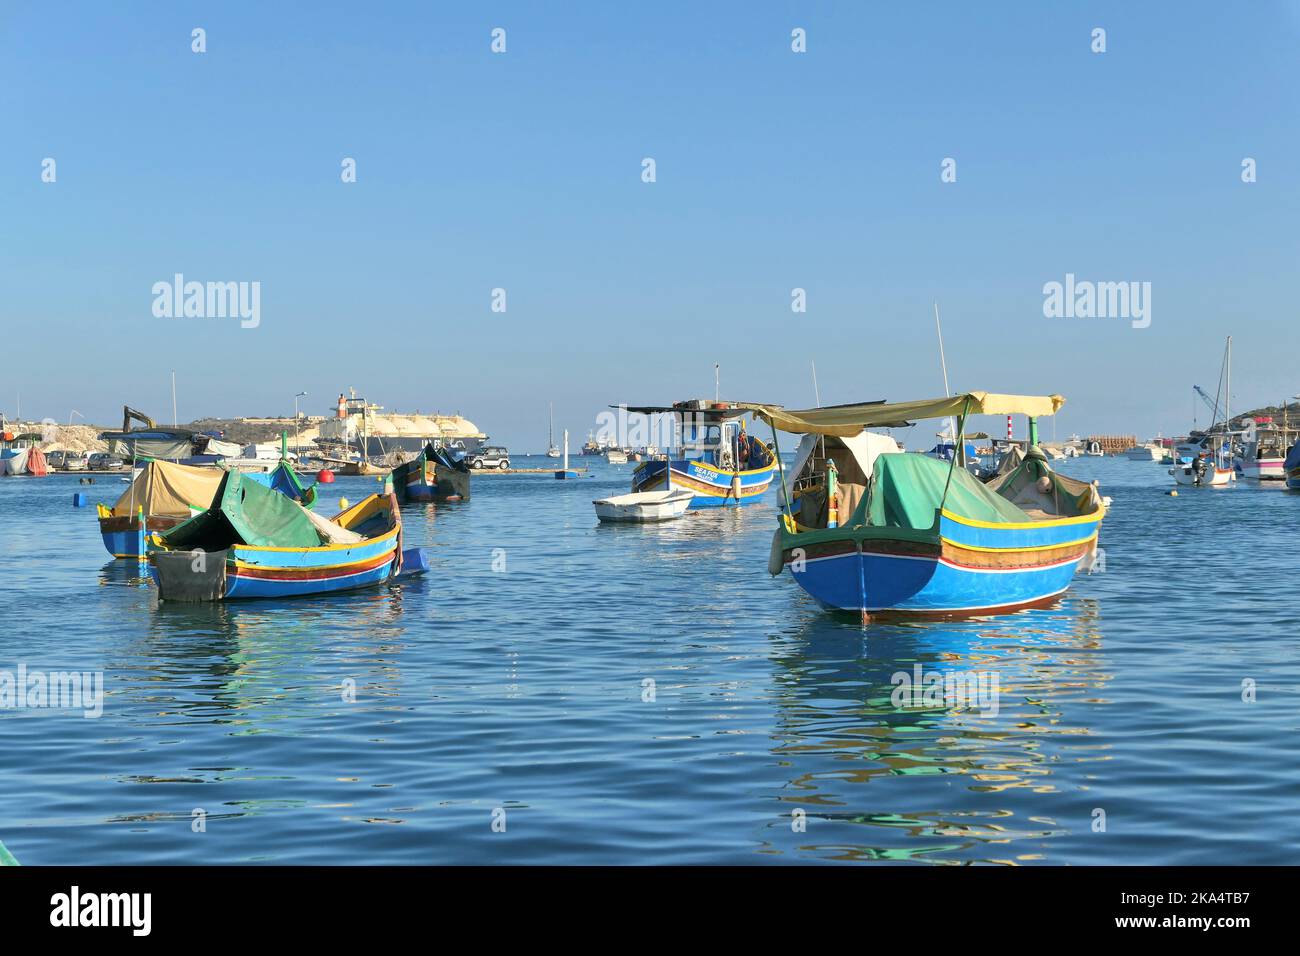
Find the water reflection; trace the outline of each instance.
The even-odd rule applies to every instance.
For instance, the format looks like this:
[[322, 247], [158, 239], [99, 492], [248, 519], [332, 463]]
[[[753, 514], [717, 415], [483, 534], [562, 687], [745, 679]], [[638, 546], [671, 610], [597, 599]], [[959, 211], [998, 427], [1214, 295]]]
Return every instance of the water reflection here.
[[[771, 847], [825, 858], [864, 860], [918, 859], [933, 862], [1020, 862], [1044, 859], [1051, 840], [1089, 822], [1074, 804], [1088, 784], [1090, 762], [1106, 759], [1106, 748], [1090, 741], [1092, 709], [1105, 703], [1103, 692], [1111, 676], [1102, 649], [1099, 604], [1073, 597], [1056, 607], [985, 620], [919, 625], [897, 624], [853, 627], [823, 615], [810, 618], [797, 634], [777, 639], [774, 681], [778, 702], [774, 754], [786, 769], [788, 782], [776, 796], [786, 814], [771, 827]], [[915, 675], [918, 664], [923, 674], [989, 673], [995, 678], [997, 710], [979, 708], [976, 701], [906, 701], [895, 707], [895, 674]], [[1041, 794], [1034, 807], [1071, 807], [1069, 827], [1050, 815], [1022, 816], [1011, 790]], [[795, 806], [808, 814], [807, 833], [783, 837]]]
[[194, 603], [152, 602], [141, 649], [135, 648], [120, 668], [129, 679], [120, 692], [133, 704], [147, 704], [139, 718], [153, 725], [196, 720], [241, 725], [241, 733], [262, 732], [272, 722], [326, 718], [351, 704], [345, 691], [370, 702], [399, 696], [400, 660], [407, 647], [402, 615], [405, 592], [420, 580], [413, 579], [400, 585], [288, 602], [272, 601]]

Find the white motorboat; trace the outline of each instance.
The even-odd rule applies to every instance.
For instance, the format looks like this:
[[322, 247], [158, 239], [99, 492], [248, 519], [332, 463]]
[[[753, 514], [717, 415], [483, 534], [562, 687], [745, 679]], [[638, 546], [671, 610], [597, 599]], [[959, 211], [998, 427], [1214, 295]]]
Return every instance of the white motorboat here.
[[593, 501], [596, 514], [601, 521], [612, 522], [644, 523], [670, 520], [680, 517], [688, 508], [694, 496], [688, 489], [671, 489], [664, 491], [634, 492]]
[[610, 447], [605, 454], [606, 459], [609, 464], [628, 464], [628, 457], [627, 452], [620, 448]]
[[1147, 462], [1159, 462], [1164, 456], [1164, 447], [1154, 442], [1135, 445], [1124, 452], [1126, 459]]
[[1230, 468], [1223, 468], [1208, 460], [1203, 460], [1207, 464], [1203, 470], [1198, 468], [1196, 463], [1185, 465], [1177, 465], [1169, 471], [1178, 485], [1193, 486], [1224, 486], [1235, 479], [1235, 472]]

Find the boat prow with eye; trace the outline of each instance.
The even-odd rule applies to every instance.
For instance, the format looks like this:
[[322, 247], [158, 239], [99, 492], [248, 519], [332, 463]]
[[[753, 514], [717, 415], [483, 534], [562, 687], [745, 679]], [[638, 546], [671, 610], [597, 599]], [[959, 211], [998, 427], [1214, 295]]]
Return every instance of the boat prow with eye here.
[[[1060, 396], [1036, 397], [971, 392], [946, 399], [791, 411], [775, 406], [750, 406], [776, 430], [826, 438], [821, 451], [808, 455], [795, 478], [798, 495], [785, 496], [768, 569], [775, 575], [788, 567], [797, 582], [824, 607], [872, 616], [955, 616], [996, 613], [1049, 603], [1066, 590], [1077, 568], [1094, 554], [1105, 506], [1095, 486], [1055, 474], [1036, 445], [1036, 419], [1054, 413], [1064, 401]], [[862, 440], [863, 429], [896, 425], [918, 419], [956, 417], [960, 436], [970, 414], [1027, 414], [1032, 422], [1029, 449], [1018, 466], [984, 485], [961, 466], [960, 454], [947, 463], [921, 454], [894, 451], [885, 435]]]

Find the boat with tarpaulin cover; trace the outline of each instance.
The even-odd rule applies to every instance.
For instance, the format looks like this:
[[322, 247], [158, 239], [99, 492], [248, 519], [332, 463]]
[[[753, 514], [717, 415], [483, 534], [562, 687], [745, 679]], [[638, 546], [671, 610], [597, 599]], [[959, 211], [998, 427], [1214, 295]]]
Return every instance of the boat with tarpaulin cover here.
[[[799, 496], [786, 493], [782, 469], [782, 508], [768, 569], [775, 575], [788, 567], [797, 582], [824, 607], [863, 614], [942, 616], [993, 613], [1049, 603], [1065, 590], [1080, 563], [1091, 563], [1106, 508], [1095, 486], [1054, 473], [1036, 443], [1036, 418], [1054, 413], [1064, 401], [1060, 396], [1034, 397], [971, 392], [944, 399], [789, 411], [774, 405], [748, 406], [778, 431], [824, 437], [826, 450], [818, 459], [811, 443]], [[1031, 417], [1031, 440], [1022, 462], [985, 485], [968, 473], [957, 456], [947, 463], [921, 454], [894, 451], [876, 437], [862, 441], [864, 428], [895, 426], [917, 419], [957, 417], [960, 437], [971, 414], [1025, 414]], [[856, 452], [845, 439], [859, 439]]]
[[[97, 508], [100, 532], [106, 549], [115, 558], [143, 558], [147, 552], [145, 540], [148, 534], [167, 530], [211, 506], [225, 471], [219, 468], [183, 465], [168, 461], [151, 460], [144, 463], [129, 487], [111, 507], [99, 504]], [[282, 461], [270, 472], [244, 475], [248, 478], [310, 507], [316, 499], [315, 485], [305, 487], [287, 463]]]
[[673, 489], [690, 491], [693, 495], [689, 508], [750, 505], [759, 501], [776, 474], [776, 461], [772, 449], [755, 437], [747, 434], [743, 418], [749, 411], [738, 403], [692, 400], [668, 406], [627, 407], [626, 412], [651, 415], [671, 413], [674, 418], [674, 443], [676, 454], [640, 463], [633, 472], [631, 490], [635, 493]]
[[97, 507], [99, 528], [105, 548], [114, 558], [142, 558], [146, 553], [145, 539], [149, 533], [167, 531], [210, 506], [225, 473], [215, 468], [188, 466], [160, 460], [144, 462], [138, 475], [111, 507], [100, 503]]
[[163, 600], [196, 601], [291, 597], [353, 589], [384, 583], [402, 571], [401, 522], [397, 501], [393, 493], [373, 494], [329, 519], [315, 514], [293, 500], [239, 472], [225, 472], [210, 508], [148, 540], [149, 570]]

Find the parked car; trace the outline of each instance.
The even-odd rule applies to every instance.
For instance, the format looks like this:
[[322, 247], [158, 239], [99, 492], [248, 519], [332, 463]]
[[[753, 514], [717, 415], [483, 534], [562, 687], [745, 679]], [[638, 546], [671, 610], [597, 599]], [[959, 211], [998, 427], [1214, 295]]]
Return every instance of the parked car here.
[[88, 462], [88, 467], [92, 470], [98, 471], [119, 470], [125, 467], [125, 462], [121, 457], [107, 453], [100, 452], [90, 455]]
[[64, 471], [82, 471], [87, 470], [88, 466], [87, 456], [83, 453], [72, 451], [63, 452], [62, 466]]
[[65, 451], [57, 450], [46, 453], [46, 462], [49, 469], [54, 470], [63, 469], [67, 453]]
[[499, 446], [490, 446], [481, 448], [474, 454], [469, 463], [471, 468], [477, 469], [490, 468], [508, 469], [510, 465], [507, 448]]

